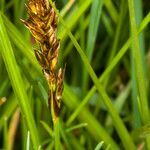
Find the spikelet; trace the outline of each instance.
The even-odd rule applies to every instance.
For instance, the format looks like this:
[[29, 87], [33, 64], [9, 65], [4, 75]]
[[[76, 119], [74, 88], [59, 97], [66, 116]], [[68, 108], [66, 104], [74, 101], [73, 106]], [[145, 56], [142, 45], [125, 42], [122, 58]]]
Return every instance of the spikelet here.
[[49, 0], [29, 0], [27, 5], [26, 6], [29, 17], [26, 21], [22, 20], [25, 25], [30, 31], [35, 39], [39, 44], [40, 46], [40, 50], [34, 50], [35, 54], [36, 57], [40, 65], [42, 66], [44, 74], [47, 80], [49, 87], [49, 100], [48, 98], [49, 105], [52, 111], [53, 122], [57, 119], [59, 113], [63, 88], [63, 84], [64, 74], [65, 70], [61, 69], [57, 70], [58, 55], [60, 47], [60, 43], [56, 36], [58, 18], [54, 11], [54, 10], [50, 5], [48, 1]]

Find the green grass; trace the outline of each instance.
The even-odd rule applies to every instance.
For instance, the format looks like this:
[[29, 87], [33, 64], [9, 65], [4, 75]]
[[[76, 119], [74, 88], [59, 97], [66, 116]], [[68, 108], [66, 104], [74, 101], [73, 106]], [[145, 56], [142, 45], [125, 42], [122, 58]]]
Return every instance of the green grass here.
[[11, 82], [12, 87], [18, 99], [20, 107], [21, 107], [22, 113], [25, 117], [25, 119], [27, 123], [29, 129], [31, 133], [32, 138], [34, 147], [36, 149], [38, 149], [39, 145], [38, 133], [36, 129], [36, 127], [31, 110], [25, 89], [27, 88], [24, 85], [23, 80], [22, 78], [17, 64], [15, 58], [10, 42], [4, 25], [3, 22], [2, 16], [0, 13], [0, 24], [1, 24], [0, 28], [0, 32], [1, 40], [0, 39], [1, 49], [2, 47], [1, 52], [2, 56], [7, 69], [8, 74]]
[[[148, 69], [150, 66], [149, 60], [150, 20], [149, 4], [145, 1], [139, 0], [124, 0], [102, 0], [72, 1], [62, 0], [55, 2], [59, 11], [54, 7], [59, 19], [58, 36], [61, 41], [60, 65], [67, 64], [63, 96], [63, 102], [59, 120], [53, 128], [51, 115], [47, 105], [47, 94], [48, 88], [40, 67], [33, 53], [33, 48], [38, 46], [32, 43], [31, 36], [27, 29], [21, 23], [20, 18], [25, 19], [27, 15], [24, 4], [25, 1], [12, 0], [8, 2], [0, 0], [0, 97], [0, 148], [9, 149], [9, 137], [11, 132], [10, 125], [13, 125], [12, 117], [19, 107], [21, 114], [17, 130], [15, 132], [13, 145], [14, 149], [21, 149], [25, 150], [30, 149], [77, 149], [87, 149], [91, 150], [106, 149], [120, 150], [124, 149], [129, 150], [137, 149], [144, 144], [146, 150], [150, 150], [149, 126], [150, 122], [149, 117], [149, 73]], [[2, 103], [2, 97], [6, 97], [6, 102]]]

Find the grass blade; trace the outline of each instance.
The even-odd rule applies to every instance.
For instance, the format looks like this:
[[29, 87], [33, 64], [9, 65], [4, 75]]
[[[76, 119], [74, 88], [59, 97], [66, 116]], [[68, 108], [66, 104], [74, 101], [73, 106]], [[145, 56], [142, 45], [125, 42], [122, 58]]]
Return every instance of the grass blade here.
[[106, 0], [105, 3], [105, 5], [110, 14], [111, 17], [116, 24], [118, 20], [118, 14], [112, 2], [112, 0]]
[[27, 135], [26, 148], [26, 150], [30, 150], [30, 132], [28, 130]]
[[[141, 123], [140, 113], [139, 112], [137, 100], [138, 91], [137, 86], [137, 82], [135, 76], [136, 76], [135, 65], [134, 60], [133, 53], [131, 53], [132, 61], [131, 67], [132, 75], [132, 96], [133, 118], [134, 118], [133, 125], [134, 128], [140, 127]], [[142, 1], [140, 0], [136, 0], [135, 3], [135, 12], [136, 22], [139, 28], [140, 23], [142, 20]], [[146, 72], [146, 67], [145, 67], [146, 65], [144, 61], [145, 59], [145, 52], [144, 39], [144, 35], [142, 32], [139, 36], [140, 51], [142, 60], [142, 65], [144, 66], [142, 66], [144, 71], [144, 75]]]
[[28, 97], [27, 97], [24, 85], [23, 80], [19, 71], [15, 58], [10, 42], [8, 37], [7, 34], [3, 21], [2, 16], [2, 14], [0, 14], [0, 34], [1, 38], [0, 39], [1, 51], [0, 51], [3, 57], [9, 77], [10, 78], [13, 89], [19, 101], [19, 104], [21, 108], [22, 113], [25, 117], [29, 130], [30, 130], [31, 136], [33, 143], [35, 149], [38, 149], [39, 145], [38, 133], [36, 129], [36, 127], [33, 116], [31, 111], [30, 106], [28, 102]]
[[102, 147], [104, 143], [103, 141], [98, 144], [97, 145], [95, 149], [93, 150], [100, 150]]
[[[86, 52], [85, 52], [87, 56], [87, 57], [89, 60], [89, 62], [91, 62], [93, 54], [93, 52], [96, 40], [97, 34], [98, 29], [100, 20], [101, 17], [104, 0], [94, 0], [92, 4], [90, 16], [90, 22], [88, 31], [87, 44]], [[84, 65], [83, 68], [83, 79], [82, 84], [83, 94], [85, 93], [88, 87], [88, 77], [89, 77], [87, 72], [84, 68]]]
[[[74, 28], [73, 27], [76, 23], [82, 14], [87, 10], [90, 5], [92, 1], [93, 0], [88, 0], [84, 1], [80, 7], [75, 11], [79, 13], [74, 13], [72, 17], [72, 21], [68, 20], [67, 23], [70, 29]], [[64, 39], [66, 36], [67, 35], [65, 30], [61, 30], [63, 29], [61, 27], [58, 31], [58, 36], [60, 39]]]
[[[108, 76], [106, 75], [109, 75], [114, 67], [118, 64], [120, 60], [125, 54], [129, 48], [131, 44], [131, 39], [128, 39], [128, 40], [119, 51], [117, 55], [112, 59], [111, 64], [111, 65], [106, 68], [106, 69], [102, 74], [99, 79], [100, 83], [101, 82]], [[95, 92], [96, 91], [96, 87], [94, 85], [82, 101], [78, 107], [74, 112], [69, 118], [67, 122], [68, 125], [73, 121], [83, 108], [88, 102], [89, 100]], [[138, 32], [139, 33], [143, 30], [144, 30], [147, 25], [149, 24], [150, 20], [150, 12], [144, 19], [141, 24]]]
[[[5, 25], [9, 36], [11, 39], [20, 50], [24, 56], [26, 56], [27, 59], [30, 60], [30, 61], [34, 66], [37, 71], [40, 72], [40, 68], [38, 63], [35, 58], [34, 53], [31, 49], [32, 49], [32, 48], [29, 42], [27, 41], [26, 40], [22, 35], [17, 29], [8, 19], [5, 15], [2, 14], [2, 15], [4, 22]], [[28, 53], [26, 52], [27, 50], [28, 52]]]
[[51, 128], [50, 128], [48, 124], [43, 121], [40, 121], [40, 122], [45, 129], [49, 134], [52, 138], [53, 136], [53, 132]]
[[144, 75], [144, 72], [142, 66], [142, 59], [141, 59], [139, 43], [138, 36], [136, 21], [135, 19], [134, 4], [133, 0], [128, 0], [130, 16], [131, 22], [132, 38], [133, 47], [132, 52], [133, 52], [134, 60], [136, 67], [137, 82], [138, 84], [139, 94], [141, 102], [142, 114], [141, 113], [142, 120], [144, 124], [149, 122], [149, 114], [148, 103], [146, 89], [146, 83]]
[[87, 123], [82, 123], [71, 127], [67, 129], [66, 128], [66, 132], [70, 132], [76, 129], [81, 128], [82, 128], [88, 125]]
[[[78, 117], [82, 122], [86, 122], [88, 124], [87, 129], [90, 133], [97, 141], [101, 141], [102, 140], [107, 144], [111, 144], [112, 148], [116, 150], [120, 149], [119, 148], [118, 146], [110, 136], [107, 132], [102, 126], [93, 116], [87, 109], [83, 108]], [[68, 86], [68, 85], [65, 84], [64, 93], [63, 92], [64, 103], [71, 109], [75, 109], [78, 105], [79, 102], [76, 96]]]
[[[150, 120], [149, 119], [149, 112], [148, 101], [147, 94], [146, 83], [144, 75], [144, 71], [143, 68], [141, 55], [140, 50], [140, 46], [138, 36], [137, 26], [136, 22], [135, 13], [135, 5], [133, 0], [128, 0], [129, 11], [130, 17], [131, 28], [132, 38], [132, 42], [133, 46], [132, 51], [134, 59], [136, 74], [137, 86], [138, 86], [140, 102], [141, 114], [142, 123], [144, 124], [148, 124]], [[150, 137], [147, 137], [147, 144], [149, 150], [150, 148]]]
[[94, 71], [89, 63], [88, 59], [84, 53], [80, 46], [70, 31], [62, 18], [54, 6], [51, 0], [50, 1], [51, 5], [52, 5], [60, 19], [62, 24], [63, 24], [66, 30], [68, 35], [74, 44], [82, 60], [85, 65], [85, 66], [89, 73], [94, 83], [97, 88], [98, 92], [100, 93], [107, 108], [114, 122], [115, 127], [121, 139], [123, 144], [126, 149], [135, 149], [135, 145], [134, 145], [132, 140], [129, 134], [122, 121], [114, 107], [111, 102], [111, 101], [106, 93], [104, 89], [99, 82], [97, 77]]
[[4, 139], [3, 145], [4, 149], [8, 150], [6, 149], [8, 149], [8, 133], [7, 135], [8, 131], [8, 118], [6, 116], [3, 121], [4, 127], [3, 135]]

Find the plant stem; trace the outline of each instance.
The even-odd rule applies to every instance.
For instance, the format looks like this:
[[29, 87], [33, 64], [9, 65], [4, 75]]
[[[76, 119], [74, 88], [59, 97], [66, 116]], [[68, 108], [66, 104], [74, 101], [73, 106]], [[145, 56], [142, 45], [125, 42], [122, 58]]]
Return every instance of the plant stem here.
[[59, 119], [58, 117], [54, 124], [54, 128], [55, 142], [55, 150], [61, 150], [60, 143], [60, 138], [59, 125]]

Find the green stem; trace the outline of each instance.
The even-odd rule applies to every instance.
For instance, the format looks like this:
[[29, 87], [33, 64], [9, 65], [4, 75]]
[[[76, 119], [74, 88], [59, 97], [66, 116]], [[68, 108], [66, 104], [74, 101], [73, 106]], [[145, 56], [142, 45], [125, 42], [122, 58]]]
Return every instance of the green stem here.
[[59, 118], [57, 118], [56, 122], [54, 124], [54, 128], [55, 142], [55, 150], [61, 150], [60, 143], [60, 138], [59, 125]]
[[51, 92], [50, 94], [51, 94], [50, 104], [51, 106], [50, 105], [51, 109], [51, 114], [53, 122], [54, 130], [54, 134], [55, 146], [55, 150], [60, 150], [60, 136], [59, 133], [60, 135], [59, 130], [59, 116], [56, 115], [59, 115], [55, 113], [56, 110], [54, 109], [56, 109], [54, 105], [53, 93], [55, 92], [55, 90], [53, 91], [53, 90], [52, 86], [53, 88], [52, 83], [49, 87], [49, 88]]

